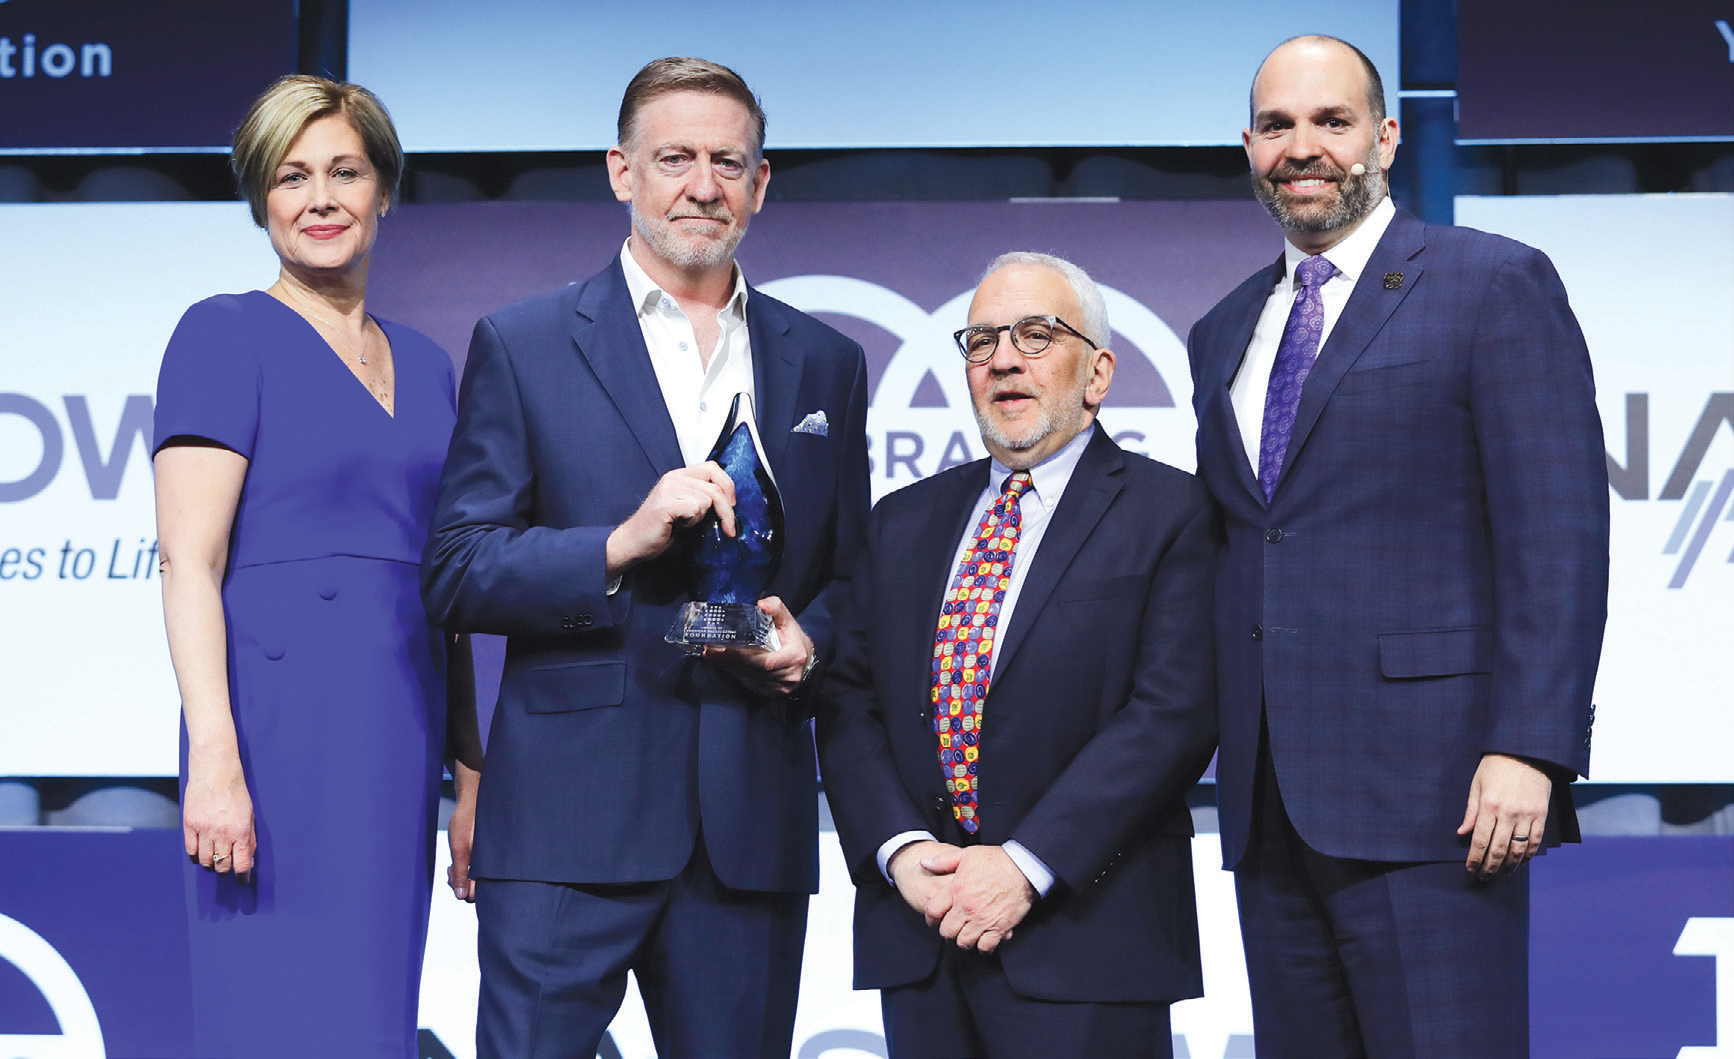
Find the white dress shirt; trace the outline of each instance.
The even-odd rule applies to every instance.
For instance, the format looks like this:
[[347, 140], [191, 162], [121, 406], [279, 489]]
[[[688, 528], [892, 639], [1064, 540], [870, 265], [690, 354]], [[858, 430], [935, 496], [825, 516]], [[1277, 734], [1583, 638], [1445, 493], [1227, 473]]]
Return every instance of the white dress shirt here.
[[[1269, 381], [1280, 342], [1297, 290], [1293, 282], [1296, 267], [1309, 256], [1289, 242], [1285, 242], [1285, 274], [1276, 284], [1261, 313], [1240, 368], [1231, 385], [1231, 401], [1252, 469], [1257, 474], [1264, 412]], [[1386, 196], [1352, 233], [1322, 255], [1337, 269], [1336, 273], [1319, 290], [1325, 318], [1319, 346], [1322, 350], [1380, 239], [1394, 216], [1395, 207]]]
[[722, 431], [734, 396], [740, 392], [756, 398], [746, 308], [749, 291], [737, 263], [734, 273], [734, 293], [716, 316], [720, 330], [716, 348], [706, 366], [695, 338], [693, 323], [672, 296], [661, 290], [631, 255], [629, 241], [620, 254], [626, 283], [662, 394], [677, 435], [684, 464], [689, 466], [706, 459]]
[[[1093, 433], [1093, 428], [1086, 428], [1048, 459], [1030, 469], [1032, 486], [1020, 496], [1020, 530], [1009, 583], [1001, 606], [997, 628], [1002, 635], [1009, 628], [1015, 606], [1051, 518]], [[947, 573], [955, 572], [973, 543], [981, 520], [1000, 495], [1011, 470], [993, 458], [987, 482], [974, 507]], [[1007, 841], [1002, 847], [1031, 883], [1038, 896], [1046, 896], [1055, 879], [1049, 868], [1015, 839]], [[881, 845], [877, 858], [880, 871], [895, 885], [888, 872], [889, 859], [900, 849], [911, 842], [937, 840], [930, 831], [909, 831], [894, 836]], [[988, 696], [983, 706], [983, 729], [991, 732], [992, 680], [1001, 659], [997, 648], [990, 659]], [[933, 768], [939, 770], [937, 737], [935, 738]], [[982, 754], [991, 754], [991, 742], [983, 738]]]

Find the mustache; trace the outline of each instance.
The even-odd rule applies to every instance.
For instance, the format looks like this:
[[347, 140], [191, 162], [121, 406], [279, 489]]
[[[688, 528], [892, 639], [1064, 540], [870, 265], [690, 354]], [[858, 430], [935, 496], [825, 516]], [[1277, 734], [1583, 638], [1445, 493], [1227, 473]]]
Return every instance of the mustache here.
[[1273, 182], [1279, 181], [1314, 178], [1341, 181], [1348, 179], [1348, 173], [1327, 162], [1320, 161], [1305, 166], [1297, 167], [1285, 164], [1267, 174], [1266, 179]]
[[718, 221], [727, 223], [733, 220], [732, 212], [725, 207], [709, 208], [701, 207], [697, 208], [689, 208], [681, 212], [668, 215], [668, 220], [673, 221], [681, 219], [702, 219]]

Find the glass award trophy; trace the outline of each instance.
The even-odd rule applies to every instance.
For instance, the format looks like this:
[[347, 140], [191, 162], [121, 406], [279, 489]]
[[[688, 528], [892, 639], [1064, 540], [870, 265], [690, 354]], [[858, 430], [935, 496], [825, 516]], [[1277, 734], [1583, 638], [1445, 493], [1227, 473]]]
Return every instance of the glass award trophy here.
[[781, 647], [770, 617], [756, 606], [767, 595], [783, 554], [784, 513], [781, 498], [757, 434], [751, 396], [741, 392], [734, 397], [729, 416], [708, 458], [721, 466], [734, 483], [736, 534], [732, 537], [724, 535], [714, 511], [697, 526], [693, 552], [693, 601], [683, 606], [665, 639], [698, 654], [707, 646], [753, 647], [774, 651]]

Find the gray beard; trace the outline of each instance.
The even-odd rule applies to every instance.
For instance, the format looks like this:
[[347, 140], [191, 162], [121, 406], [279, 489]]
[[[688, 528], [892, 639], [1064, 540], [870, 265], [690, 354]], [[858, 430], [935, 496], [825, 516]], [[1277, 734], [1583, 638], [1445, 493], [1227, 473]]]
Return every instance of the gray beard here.
[[1008, 434], [983, 414], [982, 410], [972, 402], [972, 407], [983, 439], [1011, 452], [1023, 452], [1033, 448], [1052, 435], [1069, 430], [1072, 437], [1081, 429], [1084, 394], [1090, 382], [1089, 374], [1080, 374], [1078, 381], [1066, 395], [1063, 408], [1076, 410], [1063, 421], [1038, 402], [1034, 419], [1028, 423], [1023, 433], [1015, 437]]
[[1344, 173], [1329, 174], [1338, 180], [1338, 201], [1324, 211], [1309, 210], [1304, 213], [1294, 209], [1283, 198], [1273, 182], [1255, 173], [1250, 179], [1255, 196], [1284, 230], [1292, 234], [1316, 234], [1334, 231], [1353, 225], [1369, 214], [1385, 196], [1387, 189], [1386, 175], [1379, 166], [1375, 150], [1367, 160], [1368, 171], [1359, 177]]
[[655, 226], [638, 209], [636, 203], [629, 203], [634, 231], [642, 238], [657, 257], [683, 270], [709, 269], [730, 261], [746, 230], [746, 225], [733, 229], [721, 241], [706, 241], [695, 245], [678, 238], [666, 220]]

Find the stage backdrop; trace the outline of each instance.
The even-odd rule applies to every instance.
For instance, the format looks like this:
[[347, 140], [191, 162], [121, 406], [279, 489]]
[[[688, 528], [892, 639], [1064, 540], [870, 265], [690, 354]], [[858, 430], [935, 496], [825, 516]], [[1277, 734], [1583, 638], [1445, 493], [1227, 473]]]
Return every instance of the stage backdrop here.
[[[174, 773], [176, 696], [163, 644], [146, 442], [159, 353], [184, 306], [209, 294], [269, 285], [276, 261], [240, 206], [221, 204], [0, 206], [0, 432], [0, 671], [8, 675], [0, 710], [0, 775], [164, 775]], [[1727, 292], [1734, 289], [1734, 196], [1464, 200], [1464, 219], [1535, 242], [1555, 256], [1591, 339], [1614, 472], [1614, 611], [1600, 684], [1593, 779], [1610, 782], [1734, 782], [1734, 712], [1727, 708], [1725, 603], [1734, 580], [1734, 317]], [[1255, 203], [1052, 202], [1008, 204], [772, 204], [754, 223], [741, 257], [749, 282], [821, 317], [863, 342], [875, 390], [868, 424], [875, 496], [982, 453], [949, 332], [963, 324], [968, 295], [987, 260], [1005, 249], [1049, 250], [1077, 260], [1107, 287], [1119, 368], [1102, 422], [1130, 449], [1191, 469], [1193, 426], [1183, 336], [1219, 296], [1279, 253], [1277, 232]], [[627, 229], [625, 209], [610, 204], [483, 204], [405, 207], [386, 219], [375, 257], [370, 307], [430, 333], [461, 363], [474, 319], [508, 300], [588, 276], [617, 254]]]

